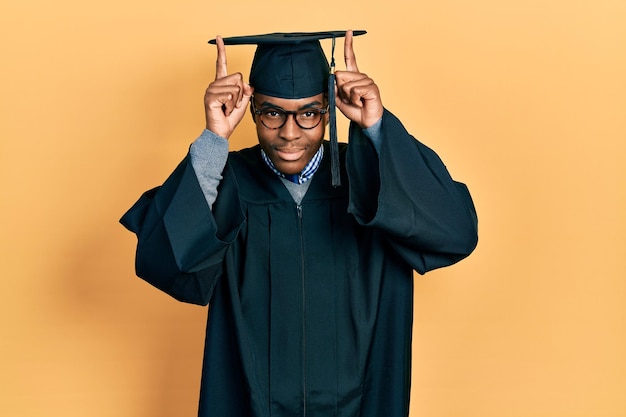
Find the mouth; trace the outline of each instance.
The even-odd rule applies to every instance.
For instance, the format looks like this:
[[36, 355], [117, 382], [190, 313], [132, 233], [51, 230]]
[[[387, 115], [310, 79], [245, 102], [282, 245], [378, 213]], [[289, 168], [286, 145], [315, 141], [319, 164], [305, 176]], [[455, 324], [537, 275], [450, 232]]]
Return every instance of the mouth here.
[[287, 161], [295, 161], [300, 159], [304, 154], [307, 150], [305, 148], [295, 147], [282, 147], [274, 149], [277, 156], [281, 159]]

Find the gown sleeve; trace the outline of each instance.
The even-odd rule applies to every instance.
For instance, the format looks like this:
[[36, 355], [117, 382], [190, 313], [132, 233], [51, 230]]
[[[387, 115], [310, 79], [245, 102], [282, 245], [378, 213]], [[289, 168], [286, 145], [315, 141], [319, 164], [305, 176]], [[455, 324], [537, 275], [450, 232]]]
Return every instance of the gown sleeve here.
[[385, 109], [382, 124], [382, 134], [379, 153], [357, 125], [351, 124], [348, 150], [346, 158], [347, 170], [350, 181], [350, 197], [349, 210], [360, 224], [381, 230], [396, 252], [402, 256], [420, 275], [433, 269], [453, 264], [469, 255], [477, 245], [477, 216], [469, 191], [465, 185], [452, 179], [445, 166], [435, 152], [411, 136], [396, 117]]
[[211, 211], [188, 155], [161, 186], [145, 192], [120, 220], [125, 227], [136, 234], [138, 239], [135, 266], [137, 275], [151, 284], [181, 301], [204, 305], [208, 304], [216, 284], [222, 273], [222, 259], [227, 248], [236, 238], [244, 219], [240, 206], [236, 188], [232, 182], [222, 181], [218, 189], [218, 204], [228, 206], [230, 210], [220, 210], [220, 216], [216, 215]]

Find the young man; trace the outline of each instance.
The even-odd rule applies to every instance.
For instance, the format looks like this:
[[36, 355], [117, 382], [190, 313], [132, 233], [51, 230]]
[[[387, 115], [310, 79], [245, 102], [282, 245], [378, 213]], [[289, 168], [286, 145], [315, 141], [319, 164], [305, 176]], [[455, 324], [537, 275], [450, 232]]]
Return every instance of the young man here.
[[[336, 71], [336, 107], [351, 120], [349, 144], [340, 144], [337, 161], [331, 162], [333, 151], [323, 139], [334, 92], [328, 91], [329, 65], [317, 39], [341, 36], [345, 33], [299, 34], [296, 39], [282, 40], [293, 35], [275, 34], [253, 39], [258, 44], [248, 85], [241, 74], [228, 74], [224, 40], [218, 36], [216, 77], [205, 93], [206, 129], [191, 146], [188, 155], [161, 187], [146, 192], [120, 221], [138, 236], [136, 269], [139, 276], [181, 301], [210, 305], [202, 379], [199, 415], [212, 417], [293, 416], [322, 417], [407, 417], [409, 409], [413, 274], [456, 263], [471, 252], [477, 243], [476, 214], [466, 186], [453, 180], [436, 154], [407, 133], [400, 122], [384, 107], [375, 81], [359, 71], [352, 46], [352, 32], [347, 31], [344, 45], [346, 71]], [[259, 146], [229, 153], [227, 140], [249, 110], [256, 125]], [[333, 164], [342, 185], [331, 185]], [[234, 38], [226, 42], [237, 43], [242, 39]]]

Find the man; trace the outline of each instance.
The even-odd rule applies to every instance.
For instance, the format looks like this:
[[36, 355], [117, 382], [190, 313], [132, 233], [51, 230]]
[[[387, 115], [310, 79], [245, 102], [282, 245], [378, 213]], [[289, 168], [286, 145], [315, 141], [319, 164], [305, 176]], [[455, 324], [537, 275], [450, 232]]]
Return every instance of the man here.
[[[283, 43], [275, 33], [266, 44], [259, 38], [248, 85], [241, 74], [228, 74], [224, 39], [217, 37], [216, 77], [205, 93], [206, 131], [191, 145], [189, 154], [161, 187], [146, 192], [120, 221], [138, 236], [136, 269], [139, 276], [181, 301], [210, 305], [202, 379], [199, 416], [219, 417], [284, 416], [329, 417], [406, 417], [409, 409], [413, 274], [449, 265], [467, 256], [477, 244], [476, 216], [469, 192], [463, 184], [453, 181], [435, 153], [409, 135], [398, 120], [384, 108], [375, 81], [359, 71], [353, 50], [352, 31], [345, 32], [344, 52], [346, 71], [336, 71], [336, 92], [328, 89], [329, 66], [317, 38]], [[329, 112], [334, 103], [351, 122], [349, 144], [340, 144], [336, 169], [341, 185], [331, 186], [332, 149], [323, 139]], [[229, 154], [227, 140], [250, 108], [260, 145]]]

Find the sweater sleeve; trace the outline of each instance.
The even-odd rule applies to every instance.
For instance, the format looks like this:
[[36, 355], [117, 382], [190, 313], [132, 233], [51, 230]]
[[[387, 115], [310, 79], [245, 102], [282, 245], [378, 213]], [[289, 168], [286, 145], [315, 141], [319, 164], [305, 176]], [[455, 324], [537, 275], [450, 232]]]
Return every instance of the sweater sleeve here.
[[226, 139], [217, 135], [210, 131], [205, 129], [202, 133], [192, 144], [189, 152], [191, 164], [196, 175], [201, 189], [210, 208], [211, 208], [217, 197], [217, 189], [222, 179], [222, 174], [228, 155], [228, 143]]
[[368, 138], [369, 138], [375, 148], [377, 153], [381, 153], [380, 152], [382, 137], [382, 118], [377, 122], [371, 126], [362, 130], [363, 134]]

